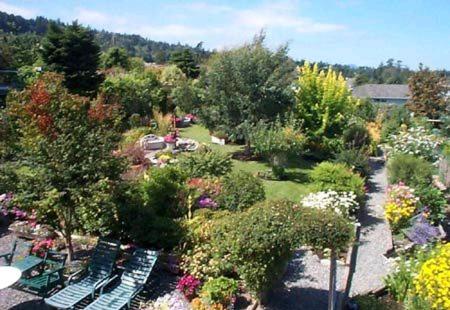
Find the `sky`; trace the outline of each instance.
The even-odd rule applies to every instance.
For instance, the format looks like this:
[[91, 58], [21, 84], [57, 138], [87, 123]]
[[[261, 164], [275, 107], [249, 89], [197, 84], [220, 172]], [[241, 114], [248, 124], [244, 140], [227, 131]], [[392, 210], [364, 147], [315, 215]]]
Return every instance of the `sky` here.
[[290, 49], [289, 53], [293, 58], [334, 63], [375, 66], [390, 58], [403, 60], [403, 64], [415, 69], [421, 63], [434, 69], [450, 69], [450, 0], [303, 0], [269, 1], [243, 0], [228, 1], [198, 0], [200, 1], [148, 0], [0, 0], [0, 10], [28, 18], [42, 16], [67, 22], [77, 20], [82, 24], [95, 28], [116, 32], [141, 35], [149, 39], [174, 43], [180, 42], [195, 45], [201, 41], [206, 49], [218, 49], [231, 48], [250, 41], [254, 35], [262, 30], [266, 31], [266, 43], [271, 49], [288, 42]]

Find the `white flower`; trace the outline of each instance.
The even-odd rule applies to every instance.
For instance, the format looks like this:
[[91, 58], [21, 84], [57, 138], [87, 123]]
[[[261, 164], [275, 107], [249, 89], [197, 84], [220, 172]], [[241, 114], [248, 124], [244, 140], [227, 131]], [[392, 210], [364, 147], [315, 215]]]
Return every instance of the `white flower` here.
[[301, 202], [303, 206], [312, 208], [325, 209], [331, 210], [339, 214], [349, 218], [353, 216], [359, 207], [359, 205], [356, 199], [356, 195], [352, 192], [338, 192], [331, 190], [327, 190], [309, 194], [303, 198]]

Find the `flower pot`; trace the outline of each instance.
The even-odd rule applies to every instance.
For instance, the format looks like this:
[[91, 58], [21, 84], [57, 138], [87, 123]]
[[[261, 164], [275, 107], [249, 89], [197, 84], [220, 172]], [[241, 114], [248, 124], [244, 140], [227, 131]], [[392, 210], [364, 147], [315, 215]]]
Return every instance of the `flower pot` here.
[[226, 144], [226, 139], [224, 138], [220, 138], [212, 135], [211, 138], [211, 142], [215, 144], [224, 145]]

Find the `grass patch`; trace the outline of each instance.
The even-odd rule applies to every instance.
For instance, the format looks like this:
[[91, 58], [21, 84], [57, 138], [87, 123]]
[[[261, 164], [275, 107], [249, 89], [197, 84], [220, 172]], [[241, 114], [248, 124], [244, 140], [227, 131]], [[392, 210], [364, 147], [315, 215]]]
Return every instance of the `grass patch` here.
[[[300, 158], [295, 158], [290, 161], [286, 170], [288, 175], [288, 180], [279, 181], [263, 180], [266, 191], [266, 195], [268, 199], [279, 199], [283, 198], [295, 201], [299, 201], [301, 197], [311, 191], [311, 185], [308, 180], [309, 173], [315, 164], [314, 161], [307, 160]], [[231, 155], [233, 153], [245, 149], [242, 145], [229, 144], [222, 146], [211, 143], [211, 138], [207, 129], [199, 125], [194, 125], [189, 127], [180, 129], [181, 137], [190, 138], [210, 146], [213, 150]], [[266, 162], [260, 161], [242, 161], [233, 159], [233, 169], [246, 171], [254, 174], [270, 170], [270, 166]]]

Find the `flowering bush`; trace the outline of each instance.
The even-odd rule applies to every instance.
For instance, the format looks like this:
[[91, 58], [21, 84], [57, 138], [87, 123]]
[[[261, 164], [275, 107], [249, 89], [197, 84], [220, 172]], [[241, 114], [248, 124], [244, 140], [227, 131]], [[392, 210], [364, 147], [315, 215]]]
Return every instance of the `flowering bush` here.
[[188, 303], [181, 293], [177, 291], [172, 292], [164, 295], [165, 296], [158, 297], [156, 301], [151, 301], [150, 303], [146, 304], [140, 306], [140, 309], [145, 310], [187, 310], [191, 309]]
[[416, 244], [420, 244], [422, 245], [428, 243], [436, 238], [440, 235], [439, 228], [432, 226], [425, 216], [425, 214], [421, 213], [416, 217], [412, 226], [405, 234], [408, 238], [410, 240]]
[[385, 215], [388, 221], [389, 221], [394, 232], [396, 232], [400, 229], [405, 227], [409, 220], [414, 214], [416, 210], [419, 200], [419, 198], [414, 195], [414, 189], [407, 186], [400, 182], [400, 183], [392, 185], [388, 187], [388, 196], [387, 201], [385, 207]]
[[40, 240], [36, 240], [33, 242], [32, 253], [37, 254], [35, 255], [43, 256], [45, 252], [54, 247], [54, 240], [50, 238], [46, 238], [48, 239]]
[[191, 275], [187, 274], [182, 277], [178, 282], [177, 286], [176, 286], [178, 290], [182, 292], [185, 297], [189, 300], [190, 300], [196, 296], [198, 292], [198, 290], [201, 284], [201, 281], [195, 277]]
[[22, 220], [27, 219], [27, 212], [24, 211], [19, 208], [15, 205], [14, 206], [13, 201], [14, 195], [11, 193], [7, 193], [0, 195], [0, 214], [4, 216], [12, 215], [16, 220]]
[[424, 299], [431, 305], [432, 309], [450, 309], [450, 244], [446, 244], [444, 245], [438, 245], [432, 253], [432, 257], [430, 258], [422, 265], [418, 274], [414, 281], [414, 286], [418, 295]]
[[392, 148], [389, 152], [394, 153], [409, 154], [419, 156], [433, 162], [437, 161], [439, 158], [439, 154], [437, 151], [441, 142], [437, 136], [430, 134], [428, 134], [425, 128], [419, 126], [415, 128], [413, 127], [405, 131], [401, 131], [399, 134], [391, 136], [390, 144]]
[[219, 206], [216, 201], [217, 196], [220, 194], [221, 188], [221, 184], [218, 178], [213, 179], [191, 178], [187, 183], [191, 198], [199, 208], [208, 208], [215, 209]]
[[6, 193], [1, 195], [0, 196], [0, 214], [4, 216], [7, 216], [12, 205], [12, 200], [13, 196], [12, 193]]
[[212, 199], [206, 196], [201, 196], [199, 200], [198, 199], [198, 204], [200, 208], [209, 208], [213, 209], [217, 208], [218, 204]]
[[423, 246], [425, 247], [415, 248], [413, 253], [402, 255], [395, 259], [396, 262], [394, 272], [388, 275], [384, 280], [387, 289], [393, 299], [404, 304], [406, 309], [429, 309], [429, 307], [407, 307], [414, 305], [423, 305], [423, 301], [414, 291], [414, 285], [413, 283], [421, 267], [429, 258], [432, 252], [430, 246]]
[[328, 209], [333, 211], [347, 218], [353, 217], [360, 206], [356, 200], [356, 195], [352, 192], [338, 192], [331, 190], [327, 190], [309, 194], [302, 199], [302, 205], [306, 207], [316, 208], [321, 209]]

